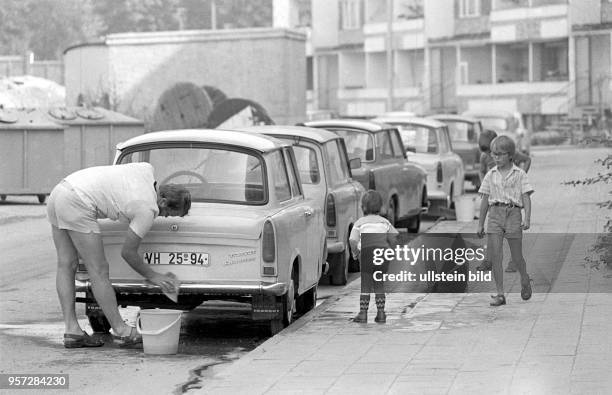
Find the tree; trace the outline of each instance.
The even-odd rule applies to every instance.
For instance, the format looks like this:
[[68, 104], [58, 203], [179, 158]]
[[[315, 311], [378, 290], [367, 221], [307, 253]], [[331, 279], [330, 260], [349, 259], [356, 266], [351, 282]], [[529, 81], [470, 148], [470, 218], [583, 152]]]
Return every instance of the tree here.
[[171, 30], [176, 30], [180, 27], [179, 20], [179, 7], [182, 0], [95, 0], [93, 8], [94, 14], [100, 19], [102, 26], [100, 33], [104, 35], [113, 33], [128, 32], [141, 32]]

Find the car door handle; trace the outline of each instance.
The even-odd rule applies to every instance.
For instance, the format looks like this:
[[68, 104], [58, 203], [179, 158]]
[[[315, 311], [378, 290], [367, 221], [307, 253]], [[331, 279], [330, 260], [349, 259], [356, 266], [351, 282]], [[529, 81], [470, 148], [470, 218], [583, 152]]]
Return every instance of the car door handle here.
[[304, 216], [307, 217], [311, 217], [313, 215], [313, 211], [310, 209], [306, 209], [304, 212]]

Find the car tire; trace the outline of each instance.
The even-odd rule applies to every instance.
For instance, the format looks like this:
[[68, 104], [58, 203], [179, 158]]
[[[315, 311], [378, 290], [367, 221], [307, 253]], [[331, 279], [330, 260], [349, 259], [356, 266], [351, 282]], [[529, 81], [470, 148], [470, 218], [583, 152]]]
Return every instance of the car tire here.
[[395, 202], [393, 198], [391, 198], [388, 204], [387, 217], [388, 221], [394, 226], [396, 225], [396, 217], [397, 219], [396, 213], [396, 209]]
[[278, 333], [293, 322], [293, 317], [296, 310], [296, 296], [295, 294], [297, 289], [296, 285], [297, 271], [295, 265], [292, 271], [290, 284], [289, 288], [285, 294], [281, 296], [281, 316], [271, 320], [270, 325], [270, 332], [272, 336]]
[[96, 303], [86, 303], [86, 315], [89, 321], [91, 327], [94, 333], [110, 333], [111, 326], [104, 314]]
[[408, 220], [406, 228], [409, 233], [418, 233], [419, 231], [420, 226], [421, 222], [421, 214], [417, 214], [419, 215], [414, 216]]
[[348, 280], [349, 258], [349, 254], [346, 249], [340, 253], [329, 255], [329, 259], [330, 267], [328, 276], [332, 285], [345, 285]]
[[297, 314], [301, 315], [305, 314], [316, 306], [317, 294], [317, 284], [303, 294], [297, 298]]

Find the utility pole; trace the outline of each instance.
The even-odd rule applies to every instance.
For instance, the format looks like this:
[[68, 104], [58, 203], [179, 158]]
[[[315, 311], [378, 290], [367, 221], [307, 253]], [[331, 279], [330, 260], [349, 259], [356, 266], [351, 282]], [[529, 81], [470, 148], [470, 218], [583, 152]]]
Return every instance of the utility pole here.
[[394, 0], [386, 0], [387, 6], [387, 36], [386, 49], [387, 71], [388, 84], [387, 105], [387, 111], [393, 111], [394, 101], [393, 99], [394, 95], [394, 84], [393, 39], [393, 4]]

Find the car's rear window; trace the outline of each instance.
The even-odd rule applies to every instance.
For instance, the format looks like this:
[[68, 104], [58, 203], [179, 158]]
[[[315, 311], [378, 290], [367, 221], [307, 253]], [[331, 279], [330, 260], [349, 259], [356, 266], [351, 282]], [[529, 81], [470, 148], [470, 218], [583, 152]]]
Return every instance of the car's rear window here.
[[399, 125], [395, 125], [399, 130], [403, 145], [409, 151], [413, 151], [417, 153], [437, 153], [438, 144], [435, 130], [424, 126], [403, 124], [405, 125], [397, 124]]
[[467, 123], [469, 122], [444, 120], [443, 122], [447, 124], [450, 136], [452, 142], [476, 142], [473, 123]]
[[493, 117], [485, 117], [480, 119], [482, 123], [484, 129], [492, 129], [498, 131], [505, 131], [509, 129], [507, 120], [505, 118]]
[[179, 184], [186, 187], [191, 193], [193, 201], [223, 202], [251, 204], [263, 204], [267, 200], [263, 159], [258, 155], [245, 152], [219, 148], [169, 147], [162, 148], [151, 148], [129, 152], [120, 158], [119, 163], [142, 162], [148, 162], [153, 165], [157, 182], [161, 184]]
[[374, 161], [374, 145], [372, 135], [366, 132], [362, 132], [353, 130], [334, 129], [333, 131], [343, 138], [346, 146], [348, 156], [350, 159], [359, 158], [363, 161]]

